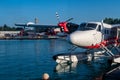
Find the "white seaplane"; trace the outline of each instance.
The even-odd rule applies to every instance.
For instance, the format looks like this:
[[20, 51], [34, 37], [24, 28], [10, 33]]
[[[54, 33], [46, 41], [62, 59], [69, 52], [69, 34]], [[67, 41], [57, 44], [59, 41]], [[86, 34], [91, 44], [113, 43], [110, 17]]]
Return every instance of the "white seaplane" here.
[[[120, 26], [119, 24], [115, 25], [111, 25], [101, 22], [91, 22], [81, 23], [78, 29], [70, 34], [67, 38], [68, 41], [74, 45], [81, 48], [85, 48], [89, 50], [100, 49], [101, 47], [102, 51], [93, 52], [97, 54], [99, 54], [97, 53], [102, 54], [106, 52], [108, 56], [113, 57], [115, 57], [114, 53], [110, 50], [114, 48], [118, 51], [119, 55], [120, 53], [120, 48], [119, 50], [120, 40]], [[69, 53], [71, 54], [59, 54], [54, 56], [54, 60], [55, 59], [57, 63], [63, 63], [67, 61], [76, 62], [82, 59], [84, 57], [78, 57], [81, 56], [77, 54], [73, 54]], [[118, 58], [114, 58], [114, 62], [116, 62], [120, 63], [120, 57]], [[66, 32], [67, 32], [65, 28], [64, 30]], [[90, 57], [91, 58], [89, 55], [88, 58]]]

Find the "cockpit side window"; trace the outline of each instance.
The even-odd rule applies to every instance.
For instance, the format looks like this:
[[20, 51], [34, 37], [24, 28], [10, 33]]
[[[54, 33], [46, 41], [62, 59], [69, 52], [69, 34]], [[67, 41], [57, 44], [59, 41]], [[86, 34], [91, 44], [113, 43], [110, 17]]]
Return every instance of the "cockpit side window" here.
[[101, 33], [101, 25], [99, 25], [97, 29], [97, 31], [100, 31]]
[[88, 23], [86, 27], [88, 28], [95, 29], [96, 29], [97, 24], [92, 23]]
[[79, 30], [85, 31], [86, 30], [95, 30], [97, 26], [97, 24], [95, 23], [84, 23], [80, 24], [80, 25], [78, 29]]

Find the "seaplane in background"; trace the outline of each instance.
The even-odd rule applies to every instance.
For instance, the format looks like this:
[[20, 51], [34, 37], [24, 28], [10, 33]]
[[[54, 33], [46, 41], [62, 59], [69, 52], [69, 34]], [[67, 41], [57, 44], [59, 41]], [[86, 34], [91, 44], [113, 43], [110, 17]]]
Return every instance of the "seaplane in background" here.
[[58, 13], [56, 11], [56, 15], [58, 22], [58, 24], [56, 25], [44, 25], [38, 24], [38, 20], [39, 19], [35, 18], [35, 22], [21, 23], [16, 23], [15, 26], [20, 26], [25, 27], [23, 29], [25, 30], [26, 27], [32, 27], [36, 28], [35, 31], [37, 34], [36, 30], [39, 28], [43, 28], [46, 29], [44, 28], [49, 29], [47, 28], [51, 29], [49, 31], [52, 29], [54, 29], [55, 36], [56, 35], [62, 37], [63, 36], [67, 36], [67, 34], [69, 34], [73, 32], [78, 29], [79, 25], [74, 23], [69, 22], [74, 19], [72, 18], [71, 18], [65, 21], [61, 22], [60, 22]]
[[[94, 55], [98, 54], [102, 54], [106, 53], [109, 56], [114, 60], [114, 62], [120, 63], [120, 57], [116, 58], [114, 57], [116, 57], [114, 53], [112, 51], [113, 47], [116, 51], [117, 49], [117, 54], [118, 52], [120, 56], [120, 51], [119, 47], [120, 43], [120, 24], [112, 25], [104, 23], [103, 21], [99, 22], [85, 22], [80, 24], [80, 25], [72, 23], [68, 23], [74, 18], [71, 18], [63, 22], [60, 22], [59, 20], [59, 16], [56, 12], [56, 14], [58, 21], [58, 25], [40, 25], [32, 23], [28, 24], [16, 24], [14, 25], [19, 26], [36, 27], [60, 27], [61, 31], [64, 33], [70, 34], [66, 36], [68, 37], [67, 38], [66, 40], [71, 43], [73, 44], [73, 46], [70, 50], [69, 54], [58, 54], [54, 56], [53, 57], [54, 61], [55, 59], [57, 63], [75, 62], [77, 62], [81, 60], [87, 59], [90, 60], [94, 58]], [[85, 53], [88, 56], [84, 57], [82, 56], [80, 52], [80, 56], [79, 54], [72, 53], [77, 47], [82, 48], [83, 48], [87, 49]], [[97, 48], [97, 52], [95, 51]], [[103, 50], [98, 50], [101, 49]], [[90, 52], [93, 51], [92, 53]]]

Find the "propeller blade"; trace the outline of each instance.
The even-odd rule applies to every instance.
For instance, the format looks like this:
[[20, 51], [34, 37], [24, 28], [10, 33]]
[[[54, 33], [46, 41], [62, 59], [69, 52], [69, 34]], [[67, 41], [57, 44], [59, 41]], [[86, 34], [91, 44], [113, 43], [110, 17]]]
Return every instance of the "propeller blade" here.
[[60, 22], [59, 18], [60, 18], [58, 14], [58, 12], [56, 12], [56, 16], [59, 23]]
[[64, 22], [68, 22], [74, 19], [72, 18], [69, 19]]

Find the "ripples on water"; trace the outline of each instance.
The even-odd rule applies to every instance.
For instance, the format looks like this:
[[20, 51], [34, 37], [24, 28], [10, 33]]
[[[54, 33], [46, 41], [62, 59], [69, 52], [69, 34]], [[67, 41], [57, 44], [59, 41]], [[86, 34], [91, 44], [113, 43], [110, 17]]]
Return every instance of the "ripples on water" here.
[[[52, 56], [58, 53], [63, 52], [67, 52], [67, 48], [68, 49], [73, 46], [63, 40], [56, 40], [52, 39], [54, 40], [1, 40], [0, 43], [0, 80], [37, 80], [41, 79], [43, 73], [47, 72], [52, 80], [56, 79], [57, 80], [92, 80], [97, 76], [101, 75], [102, 72], [105, 68], [106, 70], [106, 65], [100, 64], [96, 63], [97, 64], [86, 63], [82, 63], [82, 62], [78, 64], [64, 65], [57, 65], [55, 61], [53, 61]], [[78, 51], [82, 51], [82, 49], [78, 49]]]

